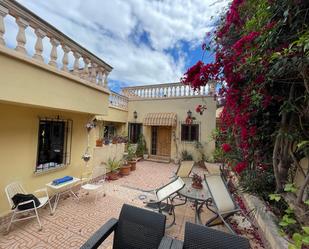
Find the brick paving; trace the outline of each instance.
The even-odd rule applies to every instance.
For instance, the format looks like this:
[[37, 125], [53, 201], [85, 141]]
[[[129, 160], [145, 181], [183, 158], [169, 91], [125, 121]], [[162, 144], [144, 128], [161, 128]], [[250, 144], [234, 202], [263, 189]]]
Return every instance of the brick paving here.
[[[3, 225], [0, 235], [0, 249], [16, 248], [29, 249], [40, 248], [44, 249], [55, 248], [78, 248], [103, 224], [109, 219], [113, 217], [117, 218], [123, 204], [126, 203], [140, 207], [145, 207], [145, 205], [139, 197], [143, 192], [132, 188], [136, 188], [148, 190], [156, 188], [170, 181], [170, 178], [176, 170], [176, 166], [172, 164], [167, 164], [143, 161], [137, 163], [137, 170], [133, 172], [128, 176], [119, 179], [119, 180], [106, 182], [105, 187], [106, 196], [100, 196], [95, 204], [93, 194], [79, 193], [80, 200], [78, 201], [71, 197], [66, 197], [59, 202], [56, 212], [53, 216], [49, 215], [48, 208], [40, 210], [39, 213], [43, 227], [42, 231], [38, 231], [38, 225], [36, 219], [31, 219], [13, 224], [9, 234], [6, 234], [2, 231], [6, 228]], [[176, 207], [176, 225], [171, 228], [166, 230], [166, 234], [179, 239], [183, 239], [184, 225], [186, 221], [194, 222], [194, 210], [191, 203], [188, 203], [184, 206]], [[101, 248], [112, 248], [112, 235], [99, 247]], [[202, 214], [202, 221], [206, 220], [211, 217], [210, 212], [204, 207]], [[211, 168], [211, 172], [216, 172], [219, 168], [215, 165], [207, 165]], [[200, 167], [193, 170], [200, 173], [206, 173]], [[225, 229], [221, 226], [218, 226], [219, 229]]]

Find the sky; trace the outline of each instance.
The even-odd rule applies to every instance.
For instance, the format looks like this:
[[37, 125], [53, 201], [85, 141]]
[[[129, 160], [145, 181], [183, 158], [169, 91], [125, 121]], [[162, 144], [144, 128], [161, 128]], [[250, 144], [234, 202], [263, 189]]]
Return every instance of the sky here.
[[[214, 30], [215, 26], [220, 14], [225, 11], [229, 0], [93, 0], [46, 0], [42, 1], [34, 0], [17, 0], [23, 5], [48, 22], [109, 64], [114, 68], [109, 77], [109, 85], [112, 90], [119, 91], [119, 88], [125, 86], [155, 84], [174, 82], [178, 82], [187, 69], [202, 58], [201, 46], [207, 32]], [[32, 30], [27, 30], [29, 37], [26, 47], [33, 52], [35, 37]], [[12, 47], [16, 45], [15, 37], [8, 35], [9, 43]], [[209, 53], [204, 56], [204, 62], [213, 61], [213, 55]], [[6, 18], [7, 25], [16, 26], [13, 20]], [[48, 38], [44, 38], [44, 47], [50, 47]], [[43, 56], [48, 60], [48, 54], [46, 49]]]

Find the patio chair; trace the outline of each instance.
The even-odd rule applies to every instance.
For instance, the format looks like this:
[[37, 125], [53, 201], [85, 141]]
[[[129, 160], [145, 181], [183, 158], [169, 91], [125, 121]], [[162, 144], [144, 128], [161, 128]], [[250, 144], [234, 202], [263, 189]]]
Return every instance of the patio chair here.
[[89, 192], [94, 192], [95, 194], [95, 203], [96, 203], [98, 196], [103, 190], [104, 192], [104, 185], [106, 172], [106, 168], [103, 164], [102, 166], [95, 166], [92, 171], [91, 175], [88, 177], [82, 178], [82, 182], [81, 189], [86, 191]]
[[[174, 209], [176, 205], [173, 204], [173, 200], [178, 191], [182, 189], [185, 185], [184, 181], [180, 177], [176, 177], [176, 178], [167, 184], [155, 190], [154, 191], [155, 200], [151, 200], [148, 204], [155, 204], [160, 214], [167, 205], [171, 204], [170, 205], [169, 214], [173, 214], [173, 219], [171, 223], [166, 227], [168, 228], [175, 224], [175, 213]], [[163, 202], [166, 201], [166, 203]]]
[[250, 245], [248, 239], [237, 235], [234, 235], [210, 228], [204, 226], [186, 222], [185, 227], [184, 242], [177, 239], [172, 238], [168, 236], [163, 237], [160, 244], [159, 249], [249, 249]]
[[204, 248], [211, 249], [249, 249], [250, 245], [248, 239], [240, 236], [227, 233], [200, 225], [190, 223], [186, 221], [185, 228], [185, 233], [184, 238], [183, 249], [206, 249]]
[[190, 174], [194, 165], [194, 161], [181, 161], [177, 170], [174, 177], [183, 177], [181, 178], [189, 177]]
[[[22, 194], [27, 194], [27, 193], [19, 182], [13, 182], [5, 187], [5, 192], [11, 209], [13, 209], [13, 213], [8, 226], [7, 228], [7, 232], [9, 232], [11, 225], [15, 222], [32, 218], [36, 218], [39, 224], [39, 229], [41, 230], [42, 229], [42, 225], [40, 221], [38, 213], [38, 209], [44, 207], [48, 202], [50, 209], [50, 210], [52, 214], [52, 209], [50, 201], [47, 190], [46, 188], [39, 189], [33, 192], [36, 193], [42, 192], [45, 194], [43, 197], [39, 197], [38, 200], [40, 201], [40, 205], [36, 208], [34, 200], [31, 200], [20, 203], [15, 207], [12, 198], [14, 195], [19, 193]], [[30, 203], [33, 202], [33, 208], [28, 209], [24, 210], [19, 210], [18, 206]], [[33, 211], [34, 213], [33, 215], [26, 215], [28, 214]], [[17, 217], [23, 214], [27, 216], [21, 217]]]
[[231, 194], [228, 189], [226, 183], [220, 174], [205, 175], [205, 180], [209, 191], [211, 196], [211, 200], [206, 203], [206, 208], [216, 215], [210, 219], [206, 222], [206, 226], [213, 226], [218, 224], [215, 220], [220, 219], [232, 233], [235, 233], [230, 226], [226, 221], [227, 218], [233, 215], [238, 212], [241, 212], [243, 216], [249, 220], [248, 218], [236, 204], [233, 199]]
[[144, 248], [151, 249], [157, 249], [163, 236], [164, 236], [165, 230], [166, 217], [164, 215], [147, 210], [125, 204], [124, 204], [121, 210], [120, 215], [118, 220], [114, 218], [111, 219], [95, 232], [81, 247], [81, 249], [93, 249], [98, 248], [109, 235], [114, 231], [113, 249], [140, 249]]

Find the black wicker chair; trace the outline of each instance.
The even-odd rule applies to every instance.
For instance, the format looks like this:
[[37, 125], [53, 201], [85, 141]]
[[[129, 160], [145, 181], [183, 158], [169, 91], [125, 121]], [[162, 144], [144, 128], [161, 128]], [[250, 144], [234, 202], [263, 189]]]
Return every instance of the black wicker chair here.
[[114, 231], [113, 249], [140, 249], [145, 248], [150, 249], [154, 249], [158, 248], [162, 238], [164, 237], [165, 229], [166, 217], [162, 214], [150, 211], [125, 204], [124, 204], [120, 213], [119, 220], [115, 219], [111, 219], [92, 235], [88, 240], [81, 248], [84, 249], [90, 249], [98, 248], [109, 235]]
[[217, 230], [200, 225], [190, 223], [186, 222], [185, 229], [184, 242], [183, 249], [242, 249], [249, 249], [250, 247], [249, 241], [245, 238], [235, 235], [227, 233]]

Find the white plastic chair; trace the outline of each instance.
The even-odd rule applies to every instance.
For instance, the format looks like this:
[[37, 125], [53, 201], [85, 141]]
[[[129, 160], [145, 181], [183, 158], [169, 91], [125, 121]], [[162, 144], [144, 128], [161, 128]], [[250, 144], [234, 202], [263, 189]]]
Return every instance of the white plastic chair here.
[[[98, 195], [102, 192], [103, 189], [103, 195], [104, 193], [104, 185], [106, 172], [106, 168], [103, 164], [102, 166], [95, 166], [93, 169], [91, 176], [87, 178], [82, 178], [82, 182], [81, 189], [86, 191], [89, 192], [94, 192], [96, 193], [95, 198], [95, 203], [97, 200]], [[99, 178], [100, 178], [98, 181], [96, 180]]]
[[[39, 229], [41, 230], [42, 229], [42, 225], [40, 221], [37, 209], [44, 207], [48, 202], [50, 209], [52, 213], [52, 209], [50, 201], [47, 190], [46, 188], [39, 189], [34, 192], [35, 193], [44, 192], [46, 196], [40, 197], [38, 198], [41, 204], [37, 207], [36, 208], [34, 200], [31, 200], [20, 203], [14, 208], [14, 204], [12, 200], [13, 196], [18, 193], [23, 194], [27, 194], [27, 193], [19, 182], [13, 182], [5, 187], [5, 192], [11, 209], [14, 209], [10, 222], [7, 228], [7, 232], [9, 232], [12, 223], [19, 221], [28, 219], [32, 218], [36, 218], [39, 224]], [[33, 204], [34, 208], [29, 209], [25, 210], [20, 210], [17, 208], [21, 205], [26, 204], [31, 202], [33, 202]], [[21, 215], [19, 214], [27, 213], [32, 212], [30, 211], [34, 211], [34, 213], [35, 214], [24, 217], [17, 217]]]

